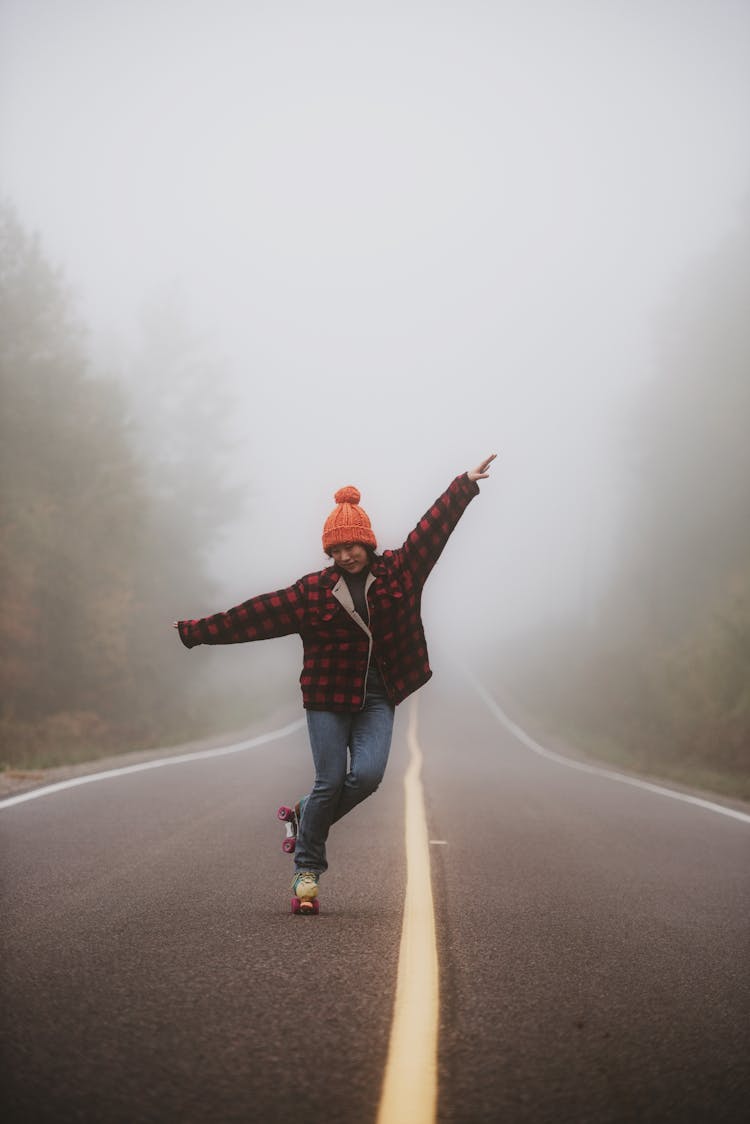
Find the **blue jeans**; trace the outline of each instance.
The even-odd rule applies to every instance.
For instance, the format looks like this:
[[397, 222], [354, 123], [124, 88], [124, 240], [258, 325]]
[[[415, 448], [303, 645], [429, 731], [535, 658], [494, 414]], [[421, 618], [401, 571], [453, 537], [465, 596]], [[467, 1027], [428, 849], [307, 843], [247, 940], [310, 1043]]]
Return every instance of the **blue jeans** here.
[[[326, 844], [330, 827], [376, 790], [383, 778], [390, 750], [395, 708], [388, 699], [376, 674], [368, 677], [365, 707], [359, 711], [351, 713], [306, 710], [309, 737], [315, 769], [315, 782], [310, 795], [304, 799], [295, 852], [295, 869], [313, 869], [320, 873], [327, 871]], [[347, 749], [350, 757], [348, 772]]]

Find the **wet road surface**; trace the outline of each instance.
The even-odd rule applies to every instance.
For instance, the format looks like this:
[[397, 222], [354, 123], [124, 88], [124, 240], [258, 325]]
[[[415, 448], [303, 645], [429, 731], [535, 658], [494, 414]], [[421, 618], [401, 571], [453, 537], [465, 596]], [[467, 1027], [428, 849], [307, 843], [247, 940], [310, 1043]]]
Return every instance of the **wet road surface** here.
[[[333, 829], [319, 918], [293, 918], [288, 911], [292, 862], [281, 850], [283, 827], [273, 819], [277, 805], [295, 800], [310, 784], [305, 730], [247, 752], [104, 780], [0, 810], [3, 885], [2, 1010], [4, 1119], [15, 1121], [170, 1122], [375, 1121], [392, 1019], [405, 881], [402, 779], [407, 765], [407, 702], [398, 712], [390, 769], [378, 794]], [[740, 1121], [748, 1105], [750, 825], [542, 760], [506, 731], [471, 688], [446, 692], [433, 683], [420, 693], [419, 728], [431, 849], [440, 971], [439, 1121], [521, 1122]]]

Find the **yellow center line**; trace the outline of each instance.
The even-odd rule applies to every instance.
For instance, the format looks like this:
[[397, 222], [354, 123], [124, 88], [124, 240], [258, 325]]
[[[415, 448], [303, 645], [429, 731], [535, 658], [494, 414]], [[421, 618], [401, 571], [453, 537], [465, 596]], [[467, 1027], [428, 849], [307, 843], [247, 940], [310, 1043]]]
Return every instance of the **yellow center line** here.
[[423, 756], [417, 739], [417, 702], [415, 697], [411, 703], [408, 733], [410, 760], [404, 781], [406, 804], [406, 844], [407, 878], [394, 1014], [377, 1124], [434, 1124], [437, 1104], [437, 1058], [439, 1003], [438, 963], [430, 865], [429, 844], [421, 774]]

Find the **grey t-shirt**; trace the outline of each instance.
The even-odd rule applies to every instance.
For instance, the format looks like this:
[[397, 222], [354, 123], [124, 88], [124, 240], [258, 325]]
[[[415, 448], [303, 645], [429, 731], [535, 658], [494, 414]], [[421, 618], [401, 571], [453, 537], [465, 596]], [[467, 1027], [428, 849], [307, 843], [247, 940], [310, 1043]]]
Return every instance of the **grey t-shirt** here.
[[364, 622], [369, 628], [369, 610], [366, 599], [365, 590], [365, 585], [367, 577], [369, 573], [369, 568], [366, 568], [356, 574], [350, 574], [344, 571], [343, 575], [353, 600], [355, 609]]
[[[342, 571], [354, 604], [356, 611], [368, 627], [370, 623], [369, 609], [366, 601], [365, 586], [369, 570], [366, 568], [357, 574], [350, 574]], [[375, 695], [386, 696], [386, 691], [380, 676], [375, 659], [371, 659], [368, 669], [366, 691], [368, 696]]]

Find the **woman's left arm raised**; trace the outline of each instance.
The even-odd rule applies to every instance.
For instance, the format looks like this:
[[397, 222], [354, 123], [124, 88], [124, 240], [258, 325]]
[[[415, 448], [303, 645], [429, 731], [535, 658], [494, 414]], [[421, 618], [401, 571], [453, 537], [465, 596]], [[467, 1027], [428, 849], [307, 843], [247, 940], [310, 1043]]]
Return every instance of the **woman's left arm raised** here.
[[398, 551], [392, 552], [397, 564], [406, 566], [420, 585], [423, 584], [440, 555], [449, 537], [468, 504], [479, 493], [478, 480], [487, 478], [489, 466], [497, 454], [492, 454], [481, 462], [475, 469], [465, 472], [456, 478], [425, 514]]

